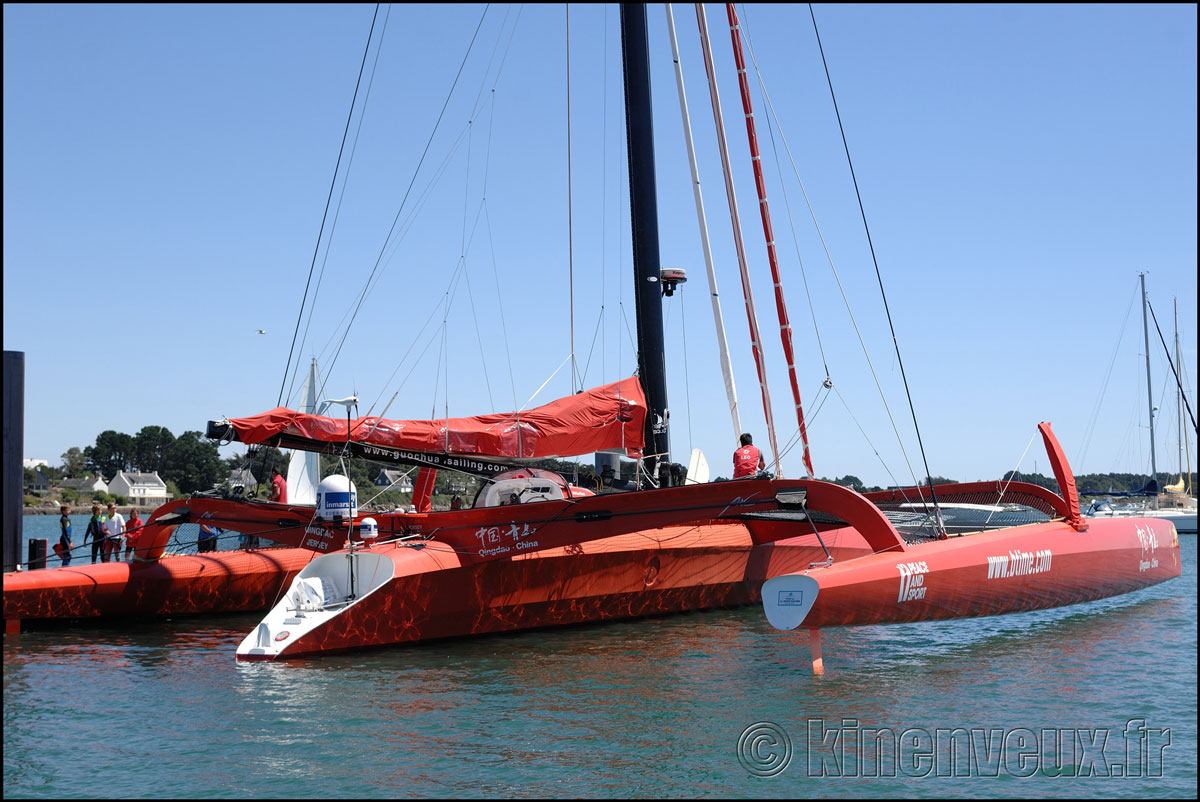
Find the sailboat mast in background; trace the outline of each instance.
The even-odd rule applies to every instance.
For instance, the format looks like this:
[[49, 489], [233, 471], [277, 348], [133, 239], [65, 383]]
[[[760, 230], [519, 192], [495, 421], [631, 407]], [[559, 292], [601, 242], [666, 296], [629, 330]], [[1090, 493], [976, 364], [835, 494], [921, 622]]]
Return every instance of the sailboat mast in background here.
[[1151, 470], [1151, 483], [1155, 491], [1153, 497], [1153, 509], [1158, 509], [1159, 505], [1158, 498], [1155, 435], [1154, 423], [1155, 411], [1151, 381], [1149, 349], [1147, 302], [1145, 282], [1145, 273], [1140, 273], [1143, 307], [1143, 322], [1146, 363], [1150, 440]]

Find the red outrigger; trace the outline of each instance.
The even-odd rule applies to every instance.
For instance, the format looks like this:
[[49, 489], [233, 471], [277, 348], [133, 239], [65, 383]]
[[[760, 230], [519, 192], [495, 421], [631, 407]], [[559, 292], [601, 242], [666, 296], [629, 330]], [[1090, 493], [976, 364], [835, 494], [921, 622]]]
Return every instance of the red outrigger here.
[[1066, 497], [1059, 519], [995, 531], [971, 533], [928, 542], [908, 543], [875, 511], [861, 506], [849, 520], [866, 536], [876, 554], [774, 577], [761, 588], [767, 621], [779, 629], [809, 628], [814, 672], [823, 673], [820, 633], [822, 627], [901, 623], [1013, 613], [1080, 603], [1134, 591], [1181, 575], [1178, 535], [1172, 523], [1159, 519], [1087, 520], [1080, 516], [1073, 475], [1047, 423], [1040, 427], [1057, 477]]

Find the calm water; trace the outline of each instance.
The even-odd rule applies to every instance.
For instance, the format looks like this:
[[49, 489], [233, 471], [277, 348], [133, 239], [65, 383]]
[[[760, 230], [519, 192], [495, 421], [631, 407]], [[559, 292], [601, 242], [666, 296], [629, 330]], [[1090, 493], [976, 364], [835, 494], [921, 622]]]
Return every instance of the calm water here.
[[[1184, 576], [1137, 593], [1070, 608], [980, 620], [826, 631], [826, 676], [811, 674], [806, 637], [770, 630], [759, 607], [389, 649], [289, 664], [237, 664], [234, 647], [260, 617], [256, 614], [115, 625], [91, 625], [6, 636], [4, 646], [4, 797], [175, 797], [618, 796], [848, 797], [1043, 796], [1196, 797], [1197, 772], [1197, 540], [1183, 538]], [[939, 728], [1000, 730], [992, 744], [1012, 744], [1000, 755], [972, 742], [983, 762], [960, 765], [957, 778], [945, 748], [931, 759], [921, 736]], [[855, 731], [890, 727], [902, 755], [857, 749]], [[1057, 776], [1060, 763], [1075, 767], [1075, 754], [1097, 774], [1161, 772], [1162, 777]], [[772, 777], [787, 754], [781, 735], [742, 739], [743, 730], [769, 721], [787, 733], [791, 761]], [[1041, 764], [1022, 758], [1019, 727], [1032, 730]], [[1151, 749], [1146, 763], [1138, 762], [1139, 725]], [[26, 528], [47, 526], [52, 537], [57, 518], [28, 519]], [[858, 764], [875, 777], [846, 776]], [[1056, 742], [1072, 743], [1055, 758]]]

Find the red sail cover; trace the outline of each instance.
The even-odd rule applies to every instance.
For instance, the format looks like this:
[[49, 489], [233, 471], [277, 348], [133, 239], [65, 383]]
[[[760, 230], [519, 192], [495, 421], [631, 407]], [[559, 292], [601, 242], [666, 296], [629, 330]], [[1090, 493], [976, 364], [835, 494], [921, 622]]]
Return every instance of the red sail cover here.
[[[349, 421], [353, 441], [377, 446], [417, 451], [526, 459], [587, 454], [599, 450], [623, 448], [630, 457], [640, 457], [644, 442], [645, 400], [638, 378], [632, 377], [518, 413], [507, 413], [433, 420], [391, 420], [370, 416]], [[337, 443], [347, 441], [347, 421], [279, 407], [265, 413], [229, 421], [246, 444], [264, 443], [281, 434], [322, 442]]]

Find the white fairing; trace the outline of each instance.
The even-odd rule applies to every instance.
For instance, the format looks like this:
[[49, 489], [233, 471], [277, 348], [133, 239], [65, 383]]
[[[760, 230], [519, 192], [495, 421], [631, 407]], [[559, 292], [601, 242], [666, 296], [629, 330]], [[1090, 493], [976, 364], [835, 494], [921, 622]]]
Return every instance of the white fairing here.
[[815, 601], [819, 591], [819, 585], [816, 580], [809, 576], [801, 574], [788, 574], [767, 580], [762, 587], [762, 599], [765, 613], [769, 623], [774, 627], [781, 630], [791, 630], [800, 627]]
[[539, 501], [560, 500], [565, 498], [561, 485], [549, 479], [538, 477], [526, 477], [522, 478], [502, 479], [492, 482], [480, 496], [475, 507], [491, 507], [517, 503], [521, 504]]
[[[320, 477], [319, 455], [315, 452], [294, 450], [290, 459], [286, 477], [289, 503], [293, 504], [316, 505], [316, 490]], [[316, 360], [313, 359], [301, 393], [301, 400], [297, 411], [310, 414], [318, 414], [316, 395], [320, 383], [317, 374]]]
[[[246, 637], [237, 649], [237, 657], [244, 659], [273, 659], [284, 654], [289, 646], [305, 635], [325, 624], [380, 588], [392, 578], [394, 567], [392, 559], [370, 552], [338, 552], [317, 557], [298, 574], [283, 598]], [[353, 595], [351, 591], [351, 572], [353, 568]]]

